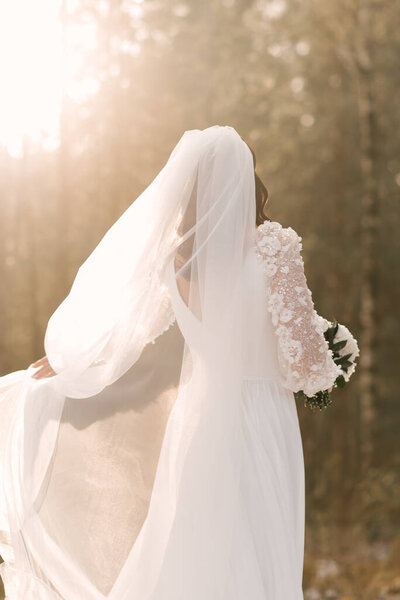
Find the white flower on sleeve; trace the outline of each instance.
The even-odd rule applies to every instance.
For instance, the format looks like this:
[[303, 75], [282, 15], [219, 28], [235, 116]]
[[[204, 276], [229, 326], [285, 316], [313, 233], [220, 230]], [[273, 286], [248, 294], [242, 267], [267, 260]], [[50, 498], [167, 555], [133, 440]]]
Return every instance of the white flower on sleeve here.
[[274, 276], [277, 270], [277, 266], [274, 263], [270, 262], [271, 263], [267, 263], [264, 267], [264, 272], [269, 276]]
[[291, 320], [293, 316], [293, 311], [287, 308], [283, 308], [280, 314], [280, 320], [285, 323]]

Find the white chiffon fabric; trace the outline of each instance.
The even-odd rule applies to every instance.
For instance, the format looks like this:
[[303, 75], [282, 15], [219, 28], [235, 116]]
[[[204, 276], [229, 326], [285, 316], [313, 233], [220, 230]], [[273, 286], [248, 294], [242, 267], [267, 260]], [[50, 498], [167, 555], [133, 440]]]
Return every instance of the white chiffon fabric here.
[[279, 358], [279, 341], [268, 307], [263, 267], [257, 259], [256, 244], [254, 172], [251, 152], [234, 128], [217, 126], [185, 132], [162, 171], [117, 221], [79, 270], [69, 294], [49, 320], [44, 347], [57, 376], [34, 381], [31, 368], [0, 377], [1, 426], [0, 553], [4, 560], [0, 570], [9, 600], [301, 600], [304, 538], [304, 466], [300, 432], [294, 396], [286, 385]]

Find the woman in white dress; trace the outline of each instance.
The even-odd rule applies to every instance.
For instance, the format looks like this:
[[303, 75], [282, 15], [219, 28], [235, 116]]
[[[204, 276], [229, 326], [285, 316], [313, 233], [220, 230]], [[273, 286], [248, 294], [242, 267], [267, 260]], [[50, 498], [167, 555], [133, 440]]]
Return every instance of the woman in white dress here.
[[0, 553], [4, 560], [0, 570], [10, 600], [301, 600], [304, 541], [304, 461], [294, 391], [303, 390], [307, 395], [332, 387], [338, 372], [307, 286], [301, 254], [301, 239], [294, 230], [269, 220], [264, 213], [267, 195], [255, 173], [255, 156], [233, 127], [216, 125], [205, 129], [185, 131], [160, 173], [111, 228], [79, 270], [68, 295], [49, 320], [45, 338], [46, 357], [28, 368], [0, 378], [0, 449], [1, 471], [0, 506]]

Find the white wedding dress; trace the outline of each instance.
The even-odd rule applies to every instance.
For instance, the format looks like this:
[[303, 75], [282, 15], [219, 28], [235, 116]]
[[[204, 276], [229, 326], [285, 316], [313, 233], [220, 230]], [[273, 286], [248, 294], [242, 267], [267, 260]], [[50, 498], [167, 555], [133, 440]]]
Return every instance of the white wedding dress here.
[[[230, 277], [237, 240], [233, 240], [222, 271], [218, 270], [230, 237], [214, 246], [208, 232], [207, 254], [200, 255], [201, 243], [187, 254], [172, 252], [159, 275], [160, 299], [138, 356], [130, 354], [130, 367], [99, 391], [97, 371], [127, 341], [123, 358], [133, 346], [132, 335], [119, 339], [108, 359], [105, 345], [83, 376], [71, 374], [36, 381], [31, 378], [32, 368], [0, 377], [0, 453], [2, 482], [0, 497], [0, 552], [5, 562], [0, 566], [8, 600], [301, 600], [304, 541], [304, 466], [300, 429], [293, 392], [302, 389], [309, 395], [331, 386], [338, 375], [307, 285], [301, 253], [301, 238], [291, 229], [269, 221], [254, 230], [254, 214], [249, 207], [248, 227], [243, 233], [245, 253], [237, 258], [241, 276]], [[55, 366], [61, 358], [59, 337], [47, 338], [47, 354]], [[216, 126], [205, 131], [214, 140], [237, 132]], [[249, 156], [235, 135], [241, 165]], [[246, 218], [234, 211], [235, 228]], [[66, 349], [64, 354], [64, 374], [68, 371]], [[202, 206], [197, 198], [198, 224]], [[59, 344], [52, 355], [52, 338]], [[194, 256], [198, 262], [194, 281]], [[197, 242], [204, 233], [197, 229]], [[191, 262], [190, 272], [183, 267]]]

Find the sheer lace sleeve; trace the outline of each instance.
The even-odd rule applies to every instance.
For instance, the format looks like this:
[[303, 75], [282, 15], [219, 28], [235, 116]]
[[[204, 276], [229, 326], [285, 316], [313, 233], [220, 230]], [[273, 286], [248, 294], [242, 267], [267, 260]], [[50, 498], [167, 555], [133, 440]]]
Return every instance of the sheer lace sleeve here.
[[163, 282], [160, 291], [160, 298], [159, 311], [149, 334], [148, 341], [149, 342], [154, 344], [157, 338], [171, 327], [176, 320], [167, 286]]
[[333, 359], [333, 355], [323, 334], [324, 329], [323, 320], [315, 311], [311, 292], [308, 287], [304, 271], [304, 265], [301, 253], [302, 248], [301, 237], [290, 227], [284, 228], [279, 223], [266, 221], [256, 229], [256, 253], [263, 266], [267, 287], [267, 307], [271, 315], [278, 342], [278, 359], [286, 386], [294, 392], [302, 390], [307, 396], [313, 396], [316, 392], [327, 389], [332, 386], [340, 371]]

